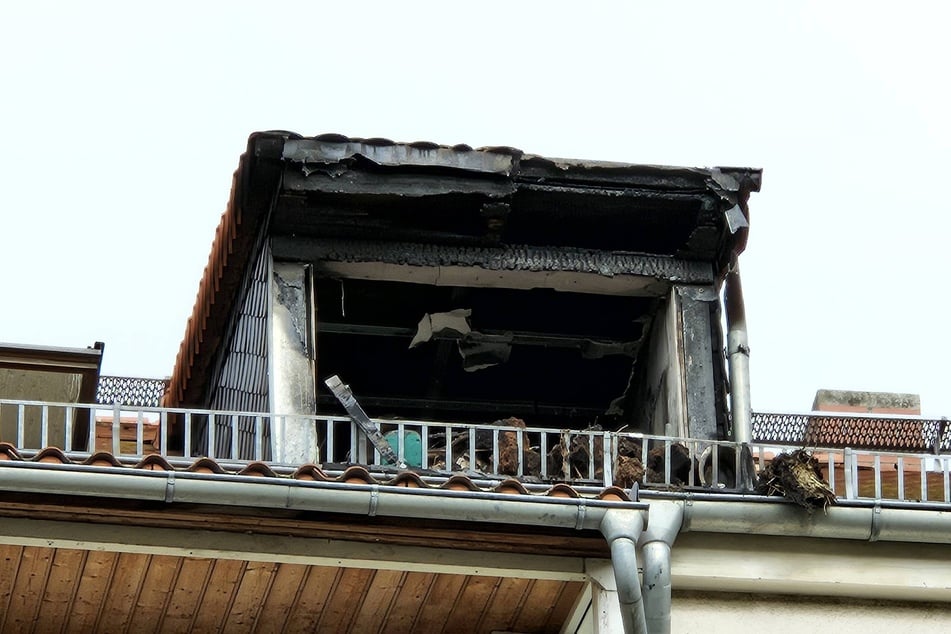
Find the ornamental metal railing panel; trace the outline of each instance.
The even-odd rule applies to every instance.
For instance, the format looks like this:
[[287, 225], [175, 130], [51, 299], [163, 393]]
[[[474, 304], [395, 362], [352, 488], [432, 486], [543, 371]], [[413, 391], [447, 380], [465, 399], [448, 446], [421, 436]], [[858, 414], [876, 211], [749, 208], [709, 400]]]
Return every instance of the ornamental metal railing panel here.
[[752, 436], [756, 442], [796, 445], [803, 447], [844, 447], [915, 452], [944, 453], [951, 452], [951, 425], [948, 420], [888, 415], [872, 415], [843, 413], [813, 412], [800, 414], [780, 413], [754, 413], [752, 419]]
[[122, 406], [143, 407], [159, 407], [169, 381], [160, 379], [108, 376], [100, 376], [97, 387], [96, 398], [97, 404], [110, 406], [117, 403]]

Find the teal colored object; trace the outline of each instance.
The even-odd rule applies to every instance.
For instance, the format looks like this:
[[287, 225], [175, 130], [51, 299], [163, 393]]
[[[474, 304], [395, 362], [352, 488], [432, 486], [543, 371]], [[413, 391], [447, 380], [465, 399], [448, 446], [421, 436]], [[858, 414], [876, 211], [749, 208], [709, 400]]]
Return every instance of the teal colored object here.
[[[417, 431], [404, 431], [403, 438], [404, 449], [403, 454], [403, 459], [407, 466], [418, 468], [422, 466], [422, 451], [420, 434]], [[399, 452], [398, 444], [399, 440], [398, 431], [394, 430], [385, 434], [384, 437], [395, 453]]]

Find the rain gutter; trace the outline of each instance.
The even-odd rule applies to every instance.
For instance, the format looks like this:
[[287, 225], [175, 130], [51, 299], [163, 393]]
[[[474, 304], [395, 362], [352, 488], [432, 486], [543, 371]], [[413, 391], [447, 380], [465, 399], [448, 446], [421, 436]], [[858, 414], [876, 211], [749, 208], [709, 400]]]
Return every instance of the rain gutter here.
[[659, 505], [663, 502], [680, 506], [683, 512], [682, 532], [698, 532], [857, 540], [941, 544], [951, 544], [951, 506], [925, 503], [908, 504], [858, 500], [841, 500], [825, 510], [816, 510], [811, 513], [782, 498], [739, 494], [707, 494], [655, 492], [640, 491], [640, 500], [650, 503], [651, 513], [650, 526]]
[[323, 482], [232, 475], [139, 470], [116, 467], [87, 467], [5, 461], [0, 464], [0, 490], [30, 493], [85, 496], [144, 500], [172, 503], [186, 503], [303, 510], [378, 516], [443, 520], [509, 523], [564, 528], [599, 530], [606, 514], [612, 510], [641, 512], [647, 509], [647, 504], [584, 498], [543, 497], [490, 492], [415, 488], [362, 483]]

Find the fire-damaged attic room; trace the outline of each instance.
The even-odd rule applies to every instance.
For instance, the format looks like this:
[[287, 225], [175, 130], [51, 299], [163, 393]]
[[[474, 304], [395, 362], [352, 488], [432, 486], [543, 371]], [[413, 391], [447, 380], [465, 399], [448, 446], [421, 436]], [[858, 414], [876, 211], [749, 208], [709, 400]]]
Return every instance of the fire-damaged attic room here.
[[223, 218], [201, 293], [174, 374], [167, 403], [293, 413], [344, 412], [323, 381], [334, 374], [345, 380], [368, 413], [373, 417], [478, 422], [517, 417], [532, 425], [580, 429], [595, 426], [711, 438], [724, 437], [727, 424], [725, 367], [719, 315], [721, 282], [746, 241], [748, 194], [759, 189], [759, 170], [674, 168], [545, 158], [510, 148], [473, 148], [327, 135], [311, 138], [280, 132], [254, 134], [236, 175], [231, 203]]

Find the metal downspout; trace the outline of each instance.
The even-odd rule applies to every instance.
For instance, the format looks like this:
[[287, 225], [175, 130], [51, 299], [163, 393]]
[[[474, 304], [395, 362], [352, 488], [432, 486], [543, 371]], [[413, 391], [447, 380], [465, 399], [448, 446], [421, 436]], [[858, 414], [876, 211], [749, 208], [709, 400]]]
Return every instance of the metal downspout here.
[[743, 490], [752, 490], [755, 467], [749, 445], [752, 440], [752, 415], [749, 374], [749, 345], [744, 301], [738, 261], [735, 255], [725, 281], [725, 310], [727, 325], [727, 352], [730, 388], [730, 408], [732, 420], [732, 432], [733, 440], [740, 445], [739, 473], [737, 473], [737, 487]]
[[648, 634], [645, 616], [645, 609], [638, 577], [637, 543], [644, 527], [642, 512], [635, 510], [610, 509], [605, 513], [600, 525], [600, 530], [609, 543], [623, 626], [625, 634]]
[[647, 629], [650, 634], [669, 634], [671, 630], [671, 568], [671, 548], [682, 527], [684, 514], [682, 501], [656, 501], [650, 504], [648, 524], [639, 541], [643, 565], [642, 591]]

